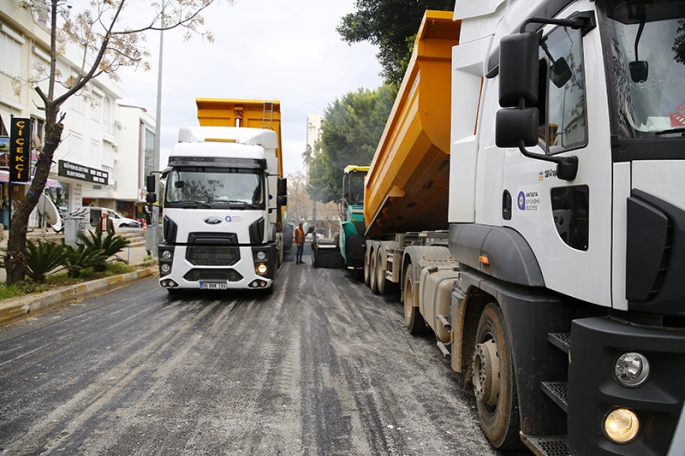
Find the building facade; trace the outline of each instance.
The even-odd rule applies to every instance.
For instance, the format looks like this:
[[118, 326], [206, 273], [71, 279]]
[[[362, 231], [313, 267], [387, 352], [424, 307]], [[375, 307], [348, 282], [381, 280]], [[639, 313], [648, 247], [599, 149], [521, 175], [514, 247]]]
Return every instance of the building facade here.
[[[62, 141], [55, 154], [46, 193], [63, 214], [74, 212], [84, 206], [92, 205], [115, 209], [132, 219], [140, 214], [144, 200], [144, 158], [150, 143], [154, 145], [154, 120], [141, 108], [119, 106], [117, 101], [123, 99], [124, 91], [105, 75], [90, 81], [82, 94], [70, 97], [60, 109], [64, 115]], [[2, 147], [8, 136], [11, 116], [30, 118], [32, 125], [32, 155], [36, 160], [43, 144], [45, 118], [42, 101], [29, 81], [41, 72], [49, 70], [50, 38], [46, 11], [31, 11], [20, 8], [17, 0], [0, 0], [0, 223], [8, 227], [11, 208], [20, 204], [28, 189], [28, 185], [10, 183], [7, 175], [7, 153]], [[64, 53], [58, 57], [57, 68], [64, 79], [78, 74], [81, 60], [78, 49], [67, 47]], [[32, 226], [39, 226], [42, 218], [37, 210], [31, 220]], [[47, 94], [47, 80], [42, 80], [36, 83]], [[55, 89], [65, 91], [60, 84]]]

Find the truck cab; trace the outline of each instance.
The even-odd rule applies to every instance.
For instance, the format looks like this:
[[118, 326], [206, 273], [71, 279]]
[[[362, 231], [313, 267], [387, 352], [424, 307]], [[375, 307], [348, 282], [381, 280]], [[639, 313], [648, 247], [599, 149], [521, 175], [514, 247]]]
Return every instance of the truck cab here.
[[252, 128], [220, 127], [192, 127], [181, 129], [178, 144], [172, 149], [168, 168], [161, 173], [165, 181], [164, 201], [163, 240], [159, 246], [160, 284], [170, 291], [192, 288], [201, 289], [267, 289], [272, 286], [280, 262], [283, 245], [282, 235], [278, 231], [278, 213], [285, 202], [285, 180], [276, 176], [277, 162], [275, 154], [277, 139], [275, 131]]
[[340, 201], [340, 217], [341, 230], [339, 238], [339, 248], [347, 268], [354, 269], [361, 269], [363, 265], [365, 252], [364, 243], [365, 226], [364, 221], [364, 181], [369, 169], [368, 166], [349, 165], [344, 168], [342, 186], [343, 194]]
[[[461, 19], [460, 45], [453, 49], [451, 178], [450, 183], [450, 249], [461, 267], [457, 282], [464, 295], [457, 302], [461, 312], [495, 301], [506, 328], [506, 343], [512, 354], [511, 378], [515, 377], [521, 437], [536, 452], [556, 435], [567, 435], [571, 454], [679, 454], [683, 444], [683, 393], [674, 386], [685, 381], [685, 372], [675, 360], [684, 356], [685, 250], [685, 148], [683, 113], [685, 106], [685, 60], [683, 56], [685, 1], [524, 1], [479, 3], [457, 0], [454, 14]], [[495, 419], [508, 416], [507, 404], [480, 399], [479, 412], [483, 429], [496, 447], [506, 440], [504, 428], [495, 426]], [[504, 364], [484, 362], [487, 357], [477, 351], [494, 339], [477, 336], [474, 368], [483, 367], [481, 378], [473, 377], [477, 392], [492, 385], [486, 372]], [[569, 362], [560, 370], [550, 348], [558, 347]], [[651, 393], [657, 391], [677, 400], [667, 405]], [[556, 404], [566, 413], [559, 419], [550, 405]]]

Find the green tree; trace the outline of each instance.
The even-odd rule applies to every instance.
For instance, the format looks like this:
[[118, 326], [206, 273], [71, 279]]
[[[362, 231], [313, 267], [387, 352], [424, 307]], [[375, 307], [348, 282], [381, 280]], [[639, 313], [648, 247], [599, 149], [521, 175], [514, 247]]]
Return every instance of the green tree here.
[[[128, 0], [93, 0], [87, 3], [90, 8], [80, 12], [72, 10], [73, 5], [65, 0], [23, 0], [18, 3], [23, 8], [36, 12], [47, 12], [50, 36], [50, 59], [48, 68], [37, 68], [30, 81], [18, 81], [15, 89], [20, 90], [21, 84], [29, 84], [34, 87], [42, 102], [45, 116], [45, 141], [35, 168], [35, 175], [26, 196], [13, 216], [10, 225], [10, 234], [5, 263], [7, 284], [11, 285], [24, 279], [27, 268], [26, 236], [29, 217], [45, 187], [55, 152], [62, 139], [64, 114], [60, 111], [63, 104], [73, 96], [88, 96], [88, 83], [94, 78], [106, 75], [116, 80], [116, 73], [119, 68], [128, 66], [148, 68], [148, 53], [141, 45], [146, 31], [180, 28], [184, 30], [187, 38], [195, 32], [212, 41], [213, 37], [210, 32], [199, 33], [197, 28], [205, 24], [201, 13], [216, 0], [156, 0], [132, 2]], [[69, 47], [81, 53], [81, 67], [72, 67], [73, 73], [62, 75], [57, 69], [57, 57]], [[122, 27], [123, 17], [129, 17], [141, 25], [134, 27]], [[42, 81], [47, 81], [47, 91], [43, 91], [37, 84]]]
[[351, 44], [358, 42], [367, 41], [379, 47], [377, 57], [382, 67], [381, 74], [387, 83], [400, 83], [404, 75], [411, 56], [414, 39], [426, 9], [439, 10], [452, 10], [454, 6], [454, 0], [356, 0], [356, 12], [345, 15], [340, 24], [336, 29], [345, 41]]
[[288, 203], [287, 205], [288, 219], [296, 225], [300, 219], [307, 219], [311, 217], [312, 213], [313, 202], [307, 192], [307, 183], [305, 175], [300, 170], [287, 175], [288, 181]]
[[321, 151], [315, 156], [309, 171], [309, 192], [313, 199], [323, 202], [338, 201], [341, 196], [341, 182], [344, 168], [348, 165], [367, 165], [371, 163], [397, 93], [397, 88], [392, 85], [385, 85], [373, 91], [362, 89], [348, 93], [328, 106], [324, 113], [325, 121], [322, 125]]

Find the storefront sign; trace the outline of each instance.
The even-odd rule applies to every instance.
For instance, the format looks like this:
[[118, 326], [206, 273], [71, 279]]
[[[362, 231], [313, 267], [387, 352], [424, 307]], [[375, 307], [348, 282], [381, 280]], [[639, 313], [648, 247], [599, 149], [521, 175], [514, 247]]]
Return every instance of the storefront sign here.
[[73, 210], [77, 210], [82, 208], [83, 206], [82, 195], [82, 185], [80, 184], [75, 184], [71, 187], [73, 187]]
[[62, 160], [58, 160], [58, 175], [60, 176], [104, 185], [108, 185], [108, 172], [99, 170]]
[[30, 180], [31, 124], [30, 119], [13, 117], [11, 119], [10, 146], [10, 180], [14, 182], [27, 182]]

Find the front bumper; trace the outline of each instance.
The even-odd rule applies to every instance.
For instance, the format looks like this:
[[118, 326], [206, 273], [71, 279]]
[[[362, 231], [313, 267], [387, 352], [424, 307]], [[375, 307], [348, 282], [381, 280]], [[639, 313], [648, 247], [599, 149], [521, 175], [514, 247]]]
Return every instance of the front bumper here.
[[[685, 441], [685, 423], [679, 426], [684, 404], [685, 388], [685, 331], [681, 329], [669, 329], [639, 326], [607, 318], [598, 317], [575, 320], [572, 327], [569, 376], [568, 419], [569, 443], [571, 454], [578, 455], [608, 454], [615, 455], [666, 455], [685, 454], [685, 449], [676, 447]], [[603, 433], [603, 422], [607, 414], [617, 408], [627, 408], [636, 413], [640, 422], [640, 432], [633, 442], [621, 445], [611, 442]], [[626, 352], [639, 352], [648, 358], [651, 367], [649, 379], [639, 387], [629, 388], [622, 386], [614, 377], [614, 367], [618, 358]]]
[[256, 246], [231, 246], [228, 252], [226, 246], [199, 246], [203, 250], [198, 255], [198, 246], [186, 245], [174, 245], [160, 244], [159, 249], [159, 255], [160, 285], [166, 288], [191, 289], [241, 289], [270, 288], [276, 275], [277, 255], [276, 244], [271, 244]]

